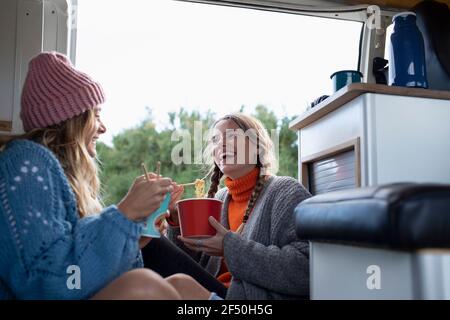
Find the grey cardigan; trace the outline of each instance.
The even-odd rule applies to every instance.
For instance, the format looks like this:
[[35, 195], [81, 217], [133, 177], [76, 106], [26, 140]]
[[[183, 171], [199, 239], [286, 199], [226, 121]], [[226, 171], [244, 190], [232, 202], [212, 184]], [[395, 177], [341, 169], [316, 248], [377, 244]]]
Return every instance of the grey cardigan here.
[[[298, 181], [290, 177], [271, 176], [266, 183], [241, 235], [229, 231], [224, 238], [224, 258], [227, 266], [232, 275], [232, 281], [227, 293], [226, 299], [290, 299], [309, 298], [309, 242], [300, 241], [295, 233], [294, 210], [298, 203], [311, 196]], [[170, 227], [168, 231], [168, 237], [181, 248], [189, 254], [216, 278], [220, 270], [222, 257], [211, 256], [189, 250], [175, 237], [180, 233], [179, 228]], [[222, 188], [217, 192], [216, 197], [224, 202], [221, 217], [221, 223], [229, 230], [228, 215], [228, 207], [230, 196], [227, 188]]]

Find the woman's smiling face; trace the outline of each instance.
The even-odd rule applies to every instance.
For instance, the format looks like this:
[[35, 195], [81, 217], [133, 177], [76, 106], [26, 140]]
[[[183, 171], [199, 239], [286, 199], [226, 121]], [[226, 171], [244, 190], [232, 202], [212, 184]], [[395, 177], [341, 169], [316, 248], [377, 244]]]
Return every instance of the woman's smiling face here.
[[95, 116], [94, 126], [90, 133], [86, 135], [86, 147], [88, 152], [91, 157], [95, 157], [97, 153], [96, 148], [96, 143], [100, 135], [105, 133], [106, 132], [106, 128], [100, 118], [101, 108], [100, 106], [94, 108], [94, 112]]
[[248, 132], [244, 132], [234, 121], [228, 119], [220, 121], [215, 125], [212, 139], [214, 160], [218, 167], [224, 174], [232, 179], [236, 179], [245, 175], [255, 168], [257, 151], [256, 146], [247, 136]]

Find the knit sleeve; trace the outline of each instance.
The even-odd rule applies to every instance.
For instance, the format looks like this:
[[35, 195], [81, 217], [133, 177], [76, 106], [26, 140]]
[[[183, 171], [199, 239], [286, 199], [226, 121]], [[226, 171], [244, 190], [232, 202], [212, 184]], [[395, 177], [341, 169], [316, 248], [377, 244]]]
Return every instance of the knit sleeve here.
[[0, 185], [0, 231], [4, 240], [1, 255], [6, 260], [0, 262], [2, 271], [9, 275], [3, 280], [17, 299], [82, 299], [90, 297], [122, 273], [131, 269], [139, 255], [138, 240], [142, 226], [129, 220], [114, 206], [107, 207], [101, 214], [80, 219], [77, 213], [73, 194], [58, 162], [45, 154], [28, 150], [26, 156], [11, 154], [1, 166]]
[[132, 266], [133, 269], [138, 268], [142, 268], [144, 267], [143, 256], [141, 250], [140, 251], [139, 249], [138, 254], [135, 260], [135, 261]]
[[309, 244], [298, 239], [295, 232], [294, 213], [295, 206], [310, 195], [295, 179], [280, 177], [274, 186], [275, 192], [265, 201], [272, 201], [270, 241], [269, 245], [265, 245], [252, 240], [245, 239], [241, 236], [231, 232], [227, 233], [224, 239], [224, 254], [227, 265], [234, 278], [249, 282], [268, 290], [283, 294], [298, 296], [309, 296]]

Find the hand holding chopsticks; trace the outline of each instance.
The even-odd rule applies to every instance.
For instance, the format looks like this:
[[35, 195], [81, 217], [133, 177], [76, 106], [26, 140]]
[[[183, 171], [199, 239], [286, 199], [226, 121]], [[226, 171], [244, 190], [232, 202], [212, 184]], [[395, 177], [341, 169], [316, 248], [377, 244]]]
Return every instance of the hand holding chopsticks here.
[[159, 208], [167, 193], [173, 191], [172, 179], [160, 177], [156, 179], [156, 175], [148, 172], [144, 164], [141, 164], [145, 177], [138, 177], [130, 188], [127, 194], [117, 206], [122, 213], [131, 220], [136, 221], [141, 221], [149, 216], [153, 212]]
[[155, 176], [157, 181], [159, 179], [161, 175], [160, 172], [161, 162], [159, 161], [157, 162], [156, 173], [157, 171], [156, 175], [152, 173], [152, 174], [149, 173], [146, 166], [144, 162], [141, 163], [141, 167], [144, 173], [144, 175], [147, 181], [150, 181], [150, 178], [153, 176]]
[[[160, 177], [161, 169], [161, 163], [162, 162], [158, 161], [156, 167], [156, 181], [159, 181]], [[144, 172], [145, 177], [147, 182], [150, 182], [149, 174], [146, 166], [144, 162], [143, 163], [142, 161], [141, 166]], [[162, 224], [165, 222], [165, 216], [161, 217], [159, 224], [161, 225]], [[166, 193], [164, 193], [164, 199], [166, 195]], [[168, 192], [172, 192], [172, 189], [171, 191]], [[173, 190], [173, 185], [172, 188]]]

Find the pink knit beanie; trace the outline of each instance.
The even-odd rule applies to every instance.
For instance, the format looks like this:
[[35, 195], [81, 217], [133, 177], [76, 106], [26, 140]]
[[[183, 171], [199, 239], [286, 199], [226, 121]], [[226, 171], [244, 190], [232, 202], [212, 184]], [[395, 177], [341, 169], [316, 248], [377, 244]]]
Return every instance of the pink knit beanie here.
[[36, 128], [43, 128], [60, 123], [84, 112], [104, 102], [104, 93], [99, 83], [96, 82], [87, 75], [75, 69], [67, 57], [57, 52], [43, 52], [30, 61], [27, 76], [24, 83], [21, 100], [21, 118], [26, 132]]

